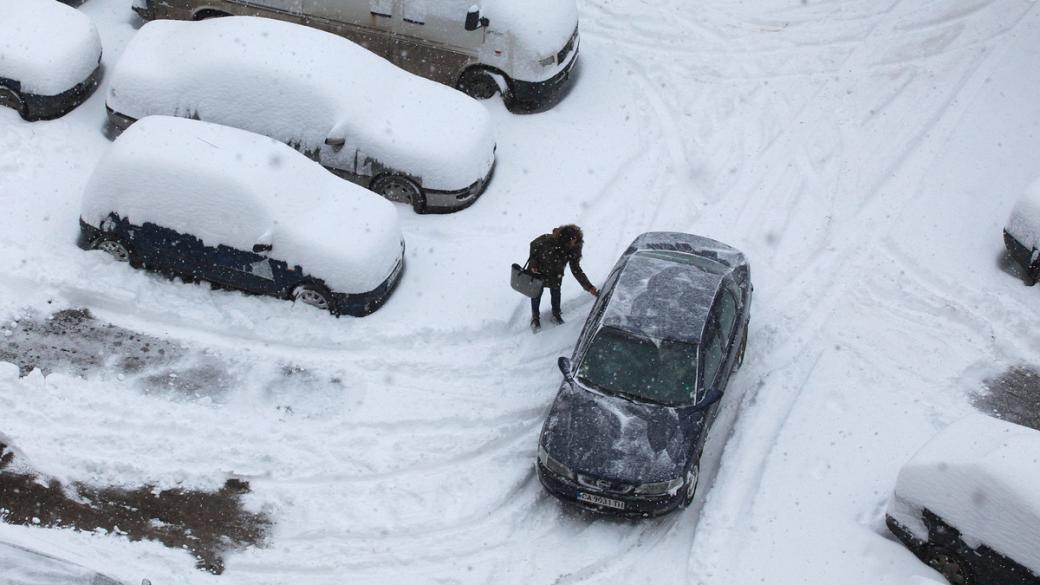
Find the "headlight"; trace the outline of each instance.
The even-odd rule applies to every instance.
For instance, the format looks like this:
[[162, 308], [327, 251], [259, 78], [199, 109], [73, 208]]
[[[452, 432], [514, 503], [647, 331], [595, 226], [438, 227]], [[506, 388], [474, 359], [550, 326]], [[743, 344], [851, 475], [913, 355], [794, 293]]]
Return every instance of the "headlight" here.
[[681, 487], [684, 483], [684, 479], [680, 477], [669, 481], [650, 483], [640, 485], [635, 488], [635, 493], [645, 495], [662, 495], [668, 493], [673, 493]]
[[574, 472], [567, 467], [550, 456], [542, 446], [539, 446], [538, 453], [538, 461], [549, 470], [558, 475], [566, 478], [572, 481], [576, 479]]

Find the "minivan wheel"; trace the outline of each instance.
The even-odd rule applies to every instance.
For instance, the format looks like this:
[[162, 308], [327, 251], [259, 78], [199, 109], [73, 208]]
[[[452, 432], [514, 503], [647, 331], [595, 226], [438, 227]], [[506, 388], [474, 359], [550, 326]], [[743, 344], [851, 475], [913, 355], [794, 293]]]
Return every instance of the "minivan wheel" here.
[[331, 296], [327, 290], [320, 286], [312, 284], [304, 284], [294, 288], [291, 295], [294, 302], [299, 302], [322, 310], [331, 311], [331, 304], [330, 300]]
[[93, 249], [99, 250], [107, 253], [119, 262], [130, 262], [133, 257], [128, 247], [121, 240], [114, 236], [103, 236], [95, 241], [92, 245]]
[[476, 99], [488, 99], [494, 96], [499, 90], [499, 86], [493, 77], [486, 71], [479, 69], [469, 69], [462, 74], [457, 85], [458, 89]]
[[382, 175], [373, 180], [369, 188], [391, 201], [411, 204], [417, 213], [424, 213], [426, 206], [426, 202], [421, 190], [411, 179], [398, 175]]
[[683, 500], [682, 505], [684, 508], [689, 506], [693, 501], [696, 494], [696, 489], [699, 482], [699, 465], [695, 465], [688, 476]]
[[969, 565], [964, 558], [946, 547], [936, 546], [930, 546], [925, 551], [925, 563], [938, 572], [952, 585], [972, 585], [974, 581]]

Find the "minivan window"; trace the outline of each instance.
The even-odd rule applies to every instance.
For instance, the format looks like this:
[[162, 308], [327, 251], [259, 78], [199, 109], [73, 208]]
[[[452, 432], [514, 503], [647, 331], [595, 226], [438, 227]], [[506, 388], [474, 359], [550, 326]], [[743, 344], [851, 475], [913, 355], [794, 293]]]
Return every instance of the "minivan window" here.
[[604, 392], [622, 395], [637, 400], [668, 405], [681, 405], [693, 402], [697, 376], [697, 345], [668, 341], [658, 342], [631, 334], [612, 327], [606, 327], [598, 331], [576, 371], [578, 380]]
[[394, 0], [369, 0], [369, 5], [371, 13], [378, 16], [390, 17], [393, 13], [393, 8]]

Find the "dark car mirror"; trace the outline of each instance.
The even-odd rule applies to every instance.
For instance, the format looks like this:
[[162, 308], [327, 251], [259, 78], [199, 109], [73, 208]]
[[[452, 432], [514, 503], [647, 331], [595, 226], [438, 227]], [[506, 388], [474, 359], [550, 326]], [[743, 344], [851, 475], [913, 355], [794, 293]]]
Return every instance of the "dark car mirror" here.
[[709, 391], [705, 397], [696, 405], [696, 409], [706, 409], [722, 399], [724, 393], [720, 390], [714, 389]]
[[558, 359], [558, 366], [566, 381], [569, 382], [573, 382], [574, 378], [572, 370], [572, 365], [570, 359], [566, 357], [562, 356]]
[[324, 143], [329, 146], [336, 148], [342, 148], [345, 144], [345, 137], [334, 137], [330, 136], [325, 139]]
[[488, 26], [489, 22], [487, 18], [480, 16], [480, 10], [474, 5], [467, 13], [465, 23], [465, 30], [469, 31], [473, 31], [479, 28]]
[[253, 253], [262, 253], [271, 252], [272, 248], [271, 244], [257, 243], [252, 248]]

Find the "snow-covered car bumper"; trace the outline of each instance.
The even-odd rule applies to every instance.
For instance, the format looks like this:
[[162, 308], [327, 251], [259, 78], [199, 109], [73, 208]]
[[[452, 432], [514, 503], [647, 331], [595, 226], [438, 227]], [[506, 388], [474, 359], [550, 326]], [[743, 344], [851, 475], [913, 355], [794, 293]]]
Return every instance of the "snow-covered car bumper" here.
[[28, 121], [49, 120], [58, 118], [70, 112], [89, 98], [97, 88], [101, 79], [103, 69], [101, 65], [99, 56], [97, 66], [87, 78], [75, 86], [59, 94], [50, 96], [25, 93], [20, 95], [23, 105], [21, 116]]
[[447, 213], [462, 210], [472, 205], [486, 189], [492, 178], [497, 161], [494, 161], [485, 176], [464, 189], [452, 191], [446, 191], [430, 189], [424, 189], [426, 200], [426, 211], [430, 213]]
[[332, 312], [336, 315], [348, 315], [358, 317], [364, 316], [372, 313], [384, 305], [396, 288], [404, 272], [405, 262], [402, 244], [402, 254], [388, 278], [375, 289], [364, 293], [352, 294], [332, 293], [334, 306]]
[[513, 79], [511, 85], [512, 100], [508, 103], [510, 111], [523, 113], [542, 111], [556, 105], [561, 99], [570, 85], [571, 76], [578, 59], [578, 40], [576, 30], [573, 40], [573, 47], [570, 52], [570, 60], [564, 68], [554, 76], [544, 81], [534, 82]]
[[648, 517], [662, 515], [673, 511], [681, 506], [683, 499], [682, 491], [673, 495], [667, 494], [657, 496], [622, 494], [595, 490], [560, 476], [545, 467], [541, 461], [536, 461], [536, 468], [538, 477], [544, 488], [551, 494], [561, 500], [581, 507], [594, 512], [633, 517]]

